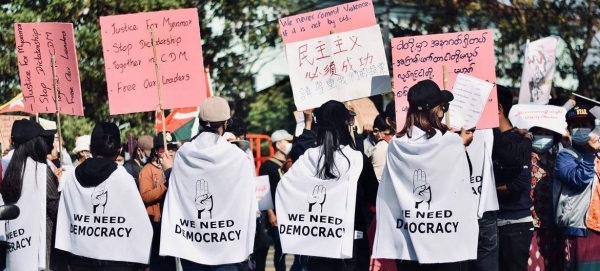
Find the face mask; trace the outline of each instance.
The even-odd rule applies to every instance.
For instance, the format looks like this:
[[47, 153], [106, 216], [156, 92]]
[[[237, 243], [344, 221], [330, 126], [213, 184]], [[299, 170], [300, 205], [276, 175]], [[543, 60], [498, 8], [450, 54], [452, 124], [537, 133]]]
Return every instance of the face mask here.
[[119, 166], [123, 166], [124, 164], [124, 162], [116, 162]]
[[576, 128], [572, 129], [571, 134], [572, 140], [574, 144], [581, 146], [586, 144], [589, 138], [589, 134], [591, 133], [591, 129], [589, 128]]
[[532, 147], [536, 152], [541, 153], [545, 153], [549, 151], [552, 147], [553, 143], [553, 137], [548, 135], [544, 135], [542, 136], [535, 136], [535, 139], [532, 144]]
[[284, 150], [281, 151], [287, 156], [288, 154], [289, 156], [289, 152], [290, 154], [292, 148], [292, 144], [291, 143], [287, 143]]

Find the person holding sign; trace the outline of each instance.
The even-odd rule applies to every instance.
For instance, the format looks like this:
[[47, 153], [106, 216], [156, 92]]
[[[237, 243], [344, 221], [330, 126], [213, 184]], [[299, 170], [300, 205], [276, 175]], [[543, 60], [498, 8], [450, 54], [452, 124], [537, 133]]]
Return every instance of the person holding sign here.
[[556, 212], [555, 221], [566, 240], [566, 258], [565, 267], [573, 268], [569, 270], [598, 270], [600, 266], [600, 220], [600, 198], [598, 182], [598, 175], [600, 171], [598, 165], [598, 152], [600, 148], [599, 135], [590, 134], [594, 125], [594, 118], [587, 107], [578, 105], [567, 112], [566, 117], [572, 140], [572, 146], [561, 150], [557, 155], [555, 167], [555, 180], [553, 188], [553, 198], [556, 203]]
[[373, 259], [397, 259], [397, 267], [399, 271], [426, 270], [438, 270], [442, 271], [467, 270], [469, 260], [476, 259], [478, 236], [477, 210], [479, 198], [472, 196], [470, 180], [470, 164], [466, 149], [473, 139], [473, 133], [462, 128], [460, 135], [450, 132], [448, 127], [441, 122], [449, 107], [449, 102], [453, 100], [453, 95], [449, 91], [441, 90], [431, 79], [419, 82], [408, 90], [408, 98], [409, 106], [404, 127], [390, 143], [388, 150], [387, 163], [384, 169], [377, 198], [377, 226], [373, 251]]
[[180, 257], [184, 271], [210, 270], [215, 271], [236, 271], [253, 251], [256, 224], [257, 206], [255, 194], [255, 173], [245, 154], [241, 149], [225, 140], [222, 136], [230, 118], [230, 109], [227, 101], [222, 98], [213, 96], [203, 101], [199, 108], [199, 123], [203, 130], [190, 141], [181, 146], [175, 157], [169, 179], [169, 185], [163, 211], [160, 247], [160, 255]]
[[117, 165], [115, 161], [121, 148], [121, 142], [119, 129], [115, 124], [105, 122], [95, 125], [90, 138], [90, 150], [93, 157], [87, 159], [80, 164], [66, 182], [62, 193], [58, 215], [56, 242], [56, 248], [71, 253], [70, 266], [70, 271], [129, 271], [138, 270], [139, 266], [148, 264], [152, 238], [152, 228], [138, 191], [132, 178], [123, 167]]
[[[167, 180], [164, 175], [165, 170], [161, 164], [161, 160], [166, 156], [174, 157], [177, 150], [177, 140], [175, 136], [169, 132], [163, 134], [162, 132], [154, 137], [153, 144], [153, 148], [149, 158], [149, 162], [144, 166], [139, 175], [139, 190], [149, 216], [153, 229], [153, 236], [150, 260], [150, 266], [151, 270], [174, 270], [175, 266], [175, 260], [171, 257], [163, 257], [159, 256], [160, 240], [160, 234], [161, 212], [168, 185]], [[164, 140], [166, 140], [167, 146], [164, 146]]]
[[369, 251], [366, 237], [365, 208], [368, 202], [374, 202], [378, 185], [375, 174], [369, 159], [355, 148], [349, 129], [349, 111], [342, 103], [335, 101], [328, 101], [319, 108], [314, 110], [317, 128], [317, 147], [308, 149], [292, 166], [279, 183], [276, 194], [277, 221], [283, 252], [291, 254], [313, 256], [308, 258], [307, 271], [354, 270], [367, 270]]
[[54, 248], [54, 236], [59, 197], [57, 178], [47, 164], [47, 156], [52, 150], [55, 130], [45, 130], [38, 123], [28, 120], [16, 120], [12, 128], [11, 139], [14, 150], [11, 160], [4, 172], [3, 182], [0, 191], [5, 204], [16, 204], [20, 210], [20, 216], [6, 224], [6, 236], [9, 246], [7, 253], [7, 270], [66, 270], [66, 262]]

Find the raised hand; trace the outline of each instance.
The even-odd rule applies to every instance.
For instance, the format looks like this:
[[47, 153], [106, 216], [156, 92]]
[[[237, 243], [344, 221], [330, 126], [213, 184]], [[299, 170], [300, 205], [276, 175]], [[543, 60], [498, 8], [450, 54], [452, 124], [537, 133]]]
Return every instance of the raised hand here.
[[208, 182], [204, 180], [198, 180], [196, 187], [196, 196], [195, 201], [196, 207], [198, 211], [198, 219], [202, 219], [202, 213], [206, 211], [209, 213], [210, 218], [212, 219], [213, 200], [212, 195], [209, 191], [208, 186]]
[[326, 199], [326, 188], [322, 185], [316, 185], [313, 190], [313, 193], [308, 195], [307, 200], [309, 204], [309, 212], [312, 212], [312, 209], [315, 204], [319, 204], [322, 212], [323, 208], [323, 205]]
[[103, 182], [103, 183], [95, 187], [95, 188], [92, 194], [91, 199], [93, 207], [93, 213], [96, 213], [99, 206], [102, 206], [102, 213], [104, 213], [104, 210], [107, 203], [107, 196], [108, 198], [107, 192], [105, 188], [105, 182]]
[[413, 177], [413, 194], [415, 202], [415, 208], [418, 208], [422, 202], [427, 202], [429, 210], [429, 205], [431, 201], [431, 189], [429, 185], [426, 180], [426, 176], [425, 172], [420, 169], [415, 170]]

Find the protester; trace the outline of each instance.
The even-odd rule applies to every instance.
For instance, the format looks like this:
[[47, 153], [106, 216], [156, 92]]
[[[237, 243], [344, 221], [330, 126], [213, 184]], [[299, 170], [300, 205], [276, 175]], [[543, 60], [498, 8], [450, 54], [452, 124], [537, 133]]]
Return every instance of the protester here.
[[72, 152], [75, 156], [76, 160], [73, 162], [73, 166], [76, 167], [86, 160], [86, 159], [91, 157], [90, 150], [90, 135], [85, 135], [78, 137], [76, 140], [75, 147], [72, 151]]
[[349, 129], [356, 149], [363, 153], [365, 152], [364, 139], [362, 135], [358, 133], [358, 128], [356, 125], [356, 112], [352, 110], [348, 110], [350, 117], [349, 115], [348, 123]]
[[473, 138], [473, 134], [463, 128], [459, 135], [450, 131], [441, 121], [449, 108], [449, 102], [453, 100], [453, 94], [445, 90], [441, 91], [435, 82], [428, 80], [419, 82], [409, 89], [408, 96], [409, 107], [404, 127], [390, 143], [387, 162], [383, 174], [377, 198], [377, 228], [372, 258], [397, 259], [396, 263], [398, 271], [427, 270], [451, 271], [456, 270], [468, 270], [468, 261], [477, 258], [477, 205], [479, 198], [472, 195], [470, 180], [470, 164], [466, 151]]
[[252, 252], [256, 223], [257, 204], [254, 189], [255, 174], [244, 152], [221, 137], [230, 117], [230, 109], [226, 100], [213, 96], [203, 101], [199, 108], [199, 122], [203, 130], [188, 143], [183, 144], [176, 154], [169, 180], [169, 186], [163, 212], [160, 248], [160, 254], [181, 258], [183, 271], [197, 270], [228, 271], [238, 269]]
[[47, 164], [47, 156], [52, 150], [55, 130], [45, 130], [38, 123], [28, 120], [16, 120], [13, 125], [11, 133], [11, 139], [14, 151], [9, 163], [5, 169], [2, 185], [0, 191], [5, 204], [16, 204], [20, 210], [20, 216], [6, 224], [7, 240], [10, 244], [10, 248], [7, 252], [7, 270], [67, 270], [66, 260], [59, 251], [55, 250], [53, 237], [56, 230], [57, 214], [60, 195], [58, 191], [58, 180]]
[[96, 125], [93, 130], [90, 139], [90, 150], [93, 158], [88, 158], [76, 168], [74, 173], [66, 183], [60, 202], [58, 218], [56, 248], [63, 250], [72, 254], [70, 264], [70, 271], [122, 271], [139, 270], [139, 264], [148, 264], [151, 244], [152, 229], [144, 209], [144, 205], [130, 175], [115, 163], [121, 144], [119, 128], [114, 124], [104, 122]]
[[563, 149], [557, 155], [555, 166], [555, 179], [553, 189], [553, 200], [556, 204], [555, 222], [565, 238], [565, 270], [600, 270], [600, 209], [600, 187], [596, 184], [599, 172], [597, 153], [600, 149], [600, 143], [597, 135], [589, 135], [594, 126], [594, 117], [586, 106], [578, 105], [567, 112], [566, 118], [573, 143], [571, 147]]
[[513, 102], [513, 95], [508, 88], [498, 85], [497, 89], [498, 103], [499, 128], [493, 129], [494, 137], [494, 143], [492, 156], [494, 164], [494, 170], [499, 206], [497, 214], [498, 222], [498, 240], [499, 270], [508, 271], [527, 270], [530, 244], [533, 233], [533, 219], [531, 215], [532, 202], [530, 194], [531, 188], [531, 156], [533, 135], [526, 130], [519, 130], [514, 128], [508, 118]]
[[385, 121], [385, 117], [381, 114], [374, 119], [372, 136], [376, 139], [376, 143], [372, 151], [372, 155], [370, 158], [378, 181], [380, 181], [385, 166], [389, 141], [392, 138], [385, 136], [390, 133], [391, 128], [389, 126]]
[[396, 118], [395, 101], [393, 100], [387, 104], [384, 113], [386, 123], [388, 124], [391, 129], [390, 131], [390, 135], [395, 135], [396, 133], [397, 126], [396, 122]]
[[135, 183], [139, 186], [138, 182], [138, 178], [143, 166], [148, 162], [148, 158], [153, 148], [153, 137], [145, 135], [140, 137], [136, 142], [135, 139], [129, 141], [128, 145], [131, 145], [132, 152], [131, 159], [125, 162], [124, 166], [126, 170], [129, 174], [133, 176]]
[[[259, 176], [268, 176], [271, 190], [271, 195], [274, 203], [277, 186], [283, 174], [282, 168], [292, 148], [293, 136], [285, 130], [276, 130], [271, 136], [272, 147], [275, 151], [274, 155], [262, 164], [259, 170]], [[274, 255], [274, 264], [276, 271], [285, 271], [286, 269], [285, 259], [286, 255], [282, 253], [281, 246], [277, 224], [276, 210], [267, 210], [267, 216], [269, 224], [267, 229], [273, 239], [275, 252]]]
[[[164, 171], [160, 162], [163, 157], [168, 156], [172, 159], [177, 151], [177, 140], [175, 136], [169, 132], [166, 132], [163, 140], [163, 134], [162, 132], [154, 137], [153, 144], [154, 148], [150, 154], [149, 160], [139, 174], [139, 192], [144, 203], [153, 228], [152, 248], [150, 258], [150, 270], [174, 270], [175, 264], [174, 258], [170, 257], [159, 257], [161, 220], [162, 208], [168, 185], [167, 180], [164, 176]], [[164, 147], [164, 138], [167, 143], [167, 148]]]
[[556, 154], [561, 137], [561, 135], [544, 128], [534, 127], [529, 130], [534, 134], [534, 139], [532, 143], [531, 190], [531, 196], [533, 203], [532, 213], [534, 229], [529, 256], [529, 262], [528, 271], [533, 271], [564, 270], [563, 261], [563, 256], [560, 233], [551, 219], [553, 214], [552, 189], [554, 178], [555, 164]]
[[[317, 147], [308, 149], [305, 154], [298, 159], [284, 176], [278, 186], [276, 196], [276, 207], [283, 251], [301, 255], [316, 256], [308, 258], [307, 271], [332, 270], [367, 270], [369, 260], [369, 250], [366, 235], [364, 207], [368, 202], [374, 202], [377, 189], [376, 177], [369, 160], [360, 152], [354, 149], [354, 145], [349, 128], [349, 111], [342, 103], [335, 101], [328, 101], [315, 111], [317, 130]], [[326, 223], [307, 223], [310, 217], [330, 217], [334, 225]], [[290, 220], [295, 214], [306, 217], [306, 222]], [[292, 229], [306, 228], [313, 232], [306, 234], [307, 230], [297, 231]], [[315, 231], [324, 233], [315, 235]]]
[[[247, 141], [246, 134], [247, 136], [247, 129], [246, 124], [243, 119], [237, 117], [233, 117], [226, 127], [226, 132], [223, 136], [225, 137], [225, 134], [231, 134], [235, 137], [231, 140], [227, 139], [231, 136], [226, 137], [227, 140], [236, 142], [241, 141]], [[253, 151], [249, 148], [247, 148], [243, 151], [246, 153], [248, 159], [253, 167], [255, 168]]]

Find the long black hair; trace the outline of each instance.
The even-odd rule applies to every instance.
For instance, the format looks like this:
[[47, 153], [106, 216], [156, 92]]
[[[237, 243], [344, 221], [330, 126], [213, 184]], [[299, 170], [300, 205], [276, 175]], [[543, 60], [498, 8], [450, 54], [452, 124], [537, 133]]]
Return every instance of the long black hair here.
[[[200, 125], [202, 129], [194, 136], [190, 139], [192, 140], [196, 139], [201, 133], [206, 132], [217, 134], [218, 134], [218, 129], [223, 126], [225, 126], [226, 121], [212, 122], [204, 121], [200, 119], [199, 120], [199, 125]], [[223, 127], [224, 132], [225, 131], [225, 127]]]
[[[336, 151], [341, 151], [340, 146], [348, 145], [355, 149], [355, 145], [350, 133], [348, 120], [350, 115], [348, 110], [342, 103], [335, 101], [328, 101], [315, 111], [317, 122], [317, 145], [321, 147], [318, 160], [318, 166], [316, 174], [318, 178], [326, 180], [339, 178], [334, 157]], [[350, 160], [342, 153], [348, 162], [350, 165]]]
[[48, 167], [46, 163], [47, 155], [52, 151], [54, 138], [53, 136], [47, 137], [37, 136], [32, 139], [24, 143], [20, 144], [13, 143], [15, 149], [9, 164], [6, 170], [0, 190], [5, 204], [15, 204], [20, 199], [22, 191], [24, 174], [26, 170], [30, 171], [33, 170], [37, 171], [37, 169], [25, 169], [27, 158], [29, 158], [41, 164], [36, 166]]

